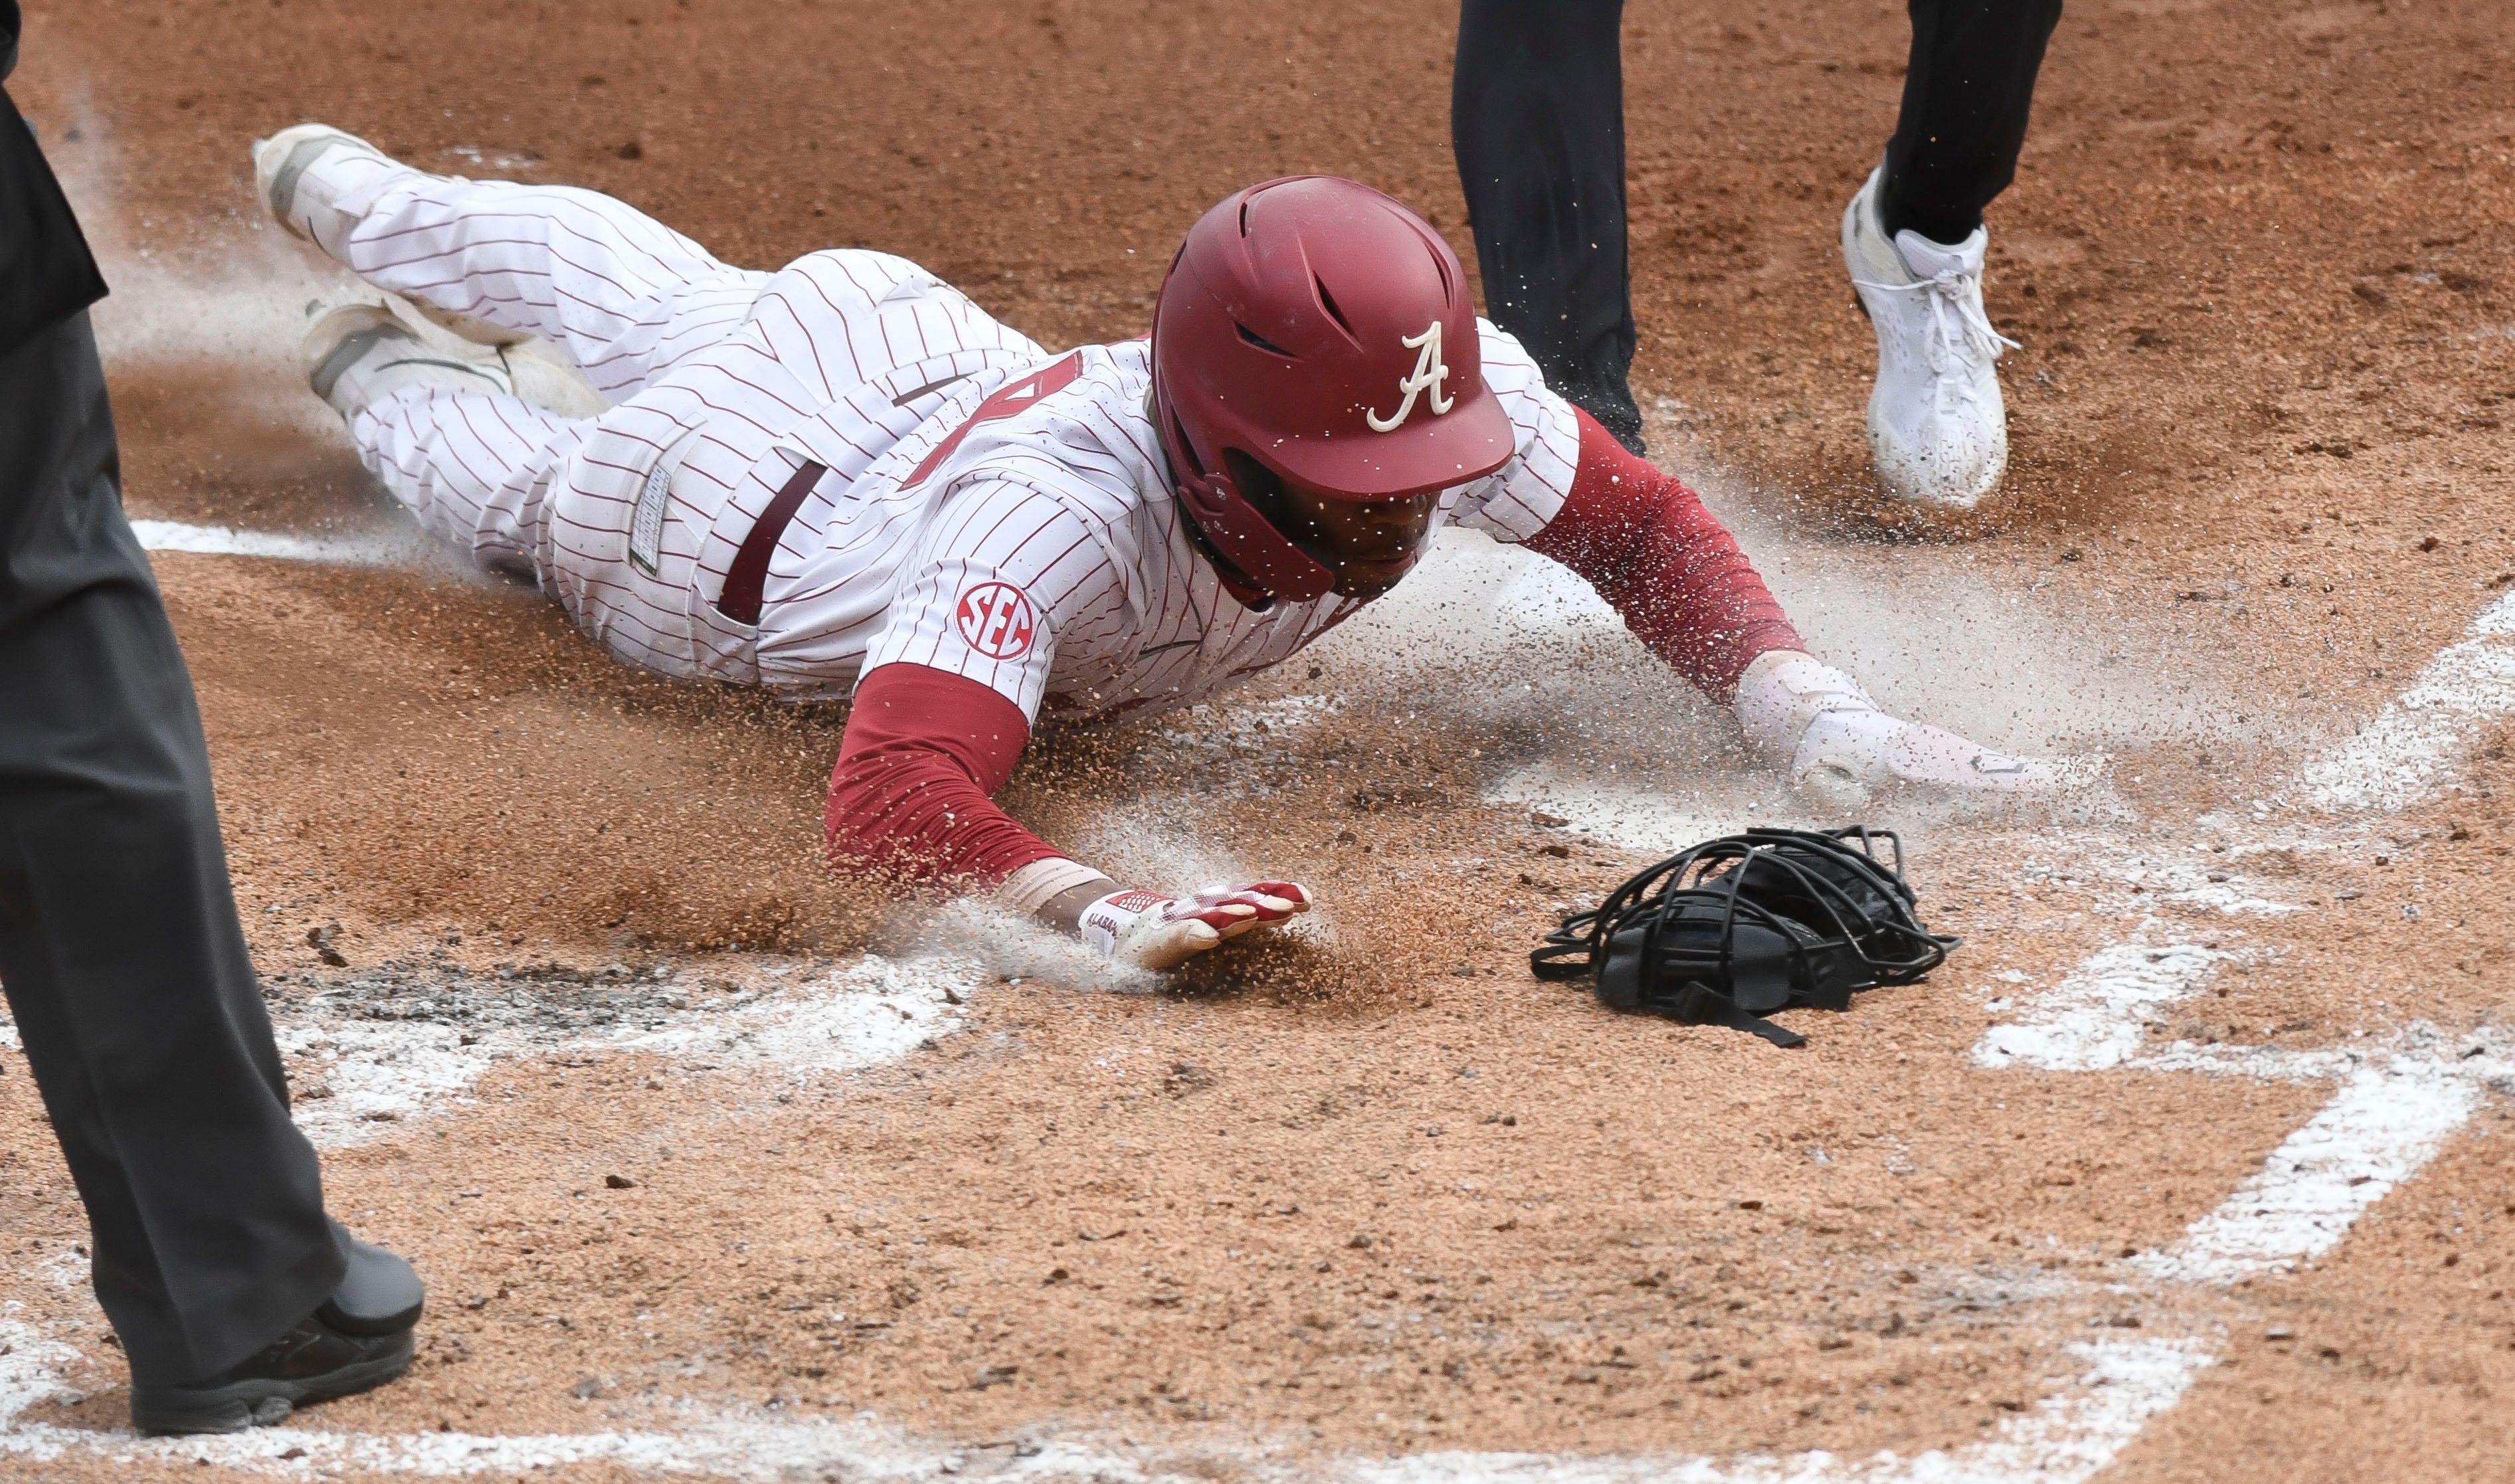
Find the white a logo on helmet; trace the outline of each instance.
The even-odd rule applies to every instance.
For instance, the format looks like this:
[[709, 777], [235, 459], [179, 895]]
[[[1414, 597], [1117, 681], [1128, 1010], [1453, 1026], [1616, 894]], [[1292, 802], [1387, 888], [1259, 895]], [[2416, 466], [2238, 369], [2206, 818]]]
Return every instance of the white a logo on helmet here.
[[1435, 417], [1447, 413], [1455, 400], [1443, 393], [1442, 385], [1450, 370], [1442, 361], [1442, 324], [1437, 318], [1421, 335], [1401, 338], [1401, 346], [1420, 350], [1414, 371], [1399, 382], [1403, 398], [1393, 415], [1383, 420], [1373, 410], [1366, 407], [1366, 422], [1375, 433], [1394, 432], [1410, 415], [1422, 394]]

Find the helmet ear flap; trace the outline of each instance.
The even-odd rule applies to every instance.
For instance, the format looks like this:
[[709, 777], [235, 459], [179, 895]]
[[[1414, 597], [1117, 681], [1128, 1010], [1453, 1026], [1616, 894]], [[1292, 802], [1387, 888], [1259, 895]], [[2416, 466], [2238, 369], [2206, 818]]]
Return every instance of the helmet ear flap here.
[[1213, 475], [1204, 466], [1187, 430], [1175, 411], [1166, 410], [1178, 456], [1190, 467], [1184, 472], [1199, 482], [1211, 479]]

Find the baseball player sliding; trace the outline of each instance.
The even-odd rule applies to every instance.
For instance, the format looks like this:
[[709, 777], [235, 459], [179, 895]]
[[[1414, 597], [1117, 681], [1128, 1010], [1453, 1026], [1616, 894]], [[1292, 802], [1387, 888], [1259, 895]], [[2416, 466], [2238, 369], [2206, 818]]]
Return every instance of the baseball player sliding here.
[[1811, 657], [1745, 556], [1699, 500], [1546, 388], [1520, 344], [1476, 317], [1462, 267], [1439, 234], [1395, 200], [1343, 179], [1280, 179], [1234, 193], [1192, 227], [1159, 294], [1150, 338], [1051, 354], [915, 264], [873, 251], [825, 249], [772, 272], [736, 268], [625, 204], [587, 190], [431, 176], [327, 125], [300, 124], [255, 146], [257, 188], [276, 220], [436, 324], [365, 304], [332, 310], [306, 343], [311, 387], [346, 418], [363, 461], [423, 524], [491, 565], [530, 575], [613, 655], [659, 672], [853, 699], [829, 791], [825, 844], [837, 867], [990, 893], [1124, 962], [1157, 969], [1309, 908], [1302, 886], [1269, 880], [1184, 892], [1122, 885], [1039, 839], [993, 804], [1040, 715], [1097, 716], [1190, 703], [1285, 660], [1402, 580], [1445, 521], [1533, 548], [1588, 580], [1677, 674], [1732, 706], [1752, 745], [1794, 778], [1856, 788], [2039, 789], [2053, 772], [1879, 711], [1853, 680]]

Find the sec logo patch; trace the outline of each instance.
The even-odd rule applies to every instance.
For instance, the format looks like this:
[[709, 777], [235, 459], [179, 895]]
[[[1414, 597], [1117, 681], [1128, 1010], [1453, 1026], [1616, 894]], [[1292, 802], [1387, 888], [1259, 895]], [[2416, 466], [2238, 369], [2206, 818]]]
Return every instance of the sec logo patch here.
[[1027, 653], [1032, 644], [1036, 626], [1034, 606], [1020, 588], [1007, 583], [991, 581], [974, 585], [962, 594], [956, 606], [956, 626], [965, 642], [980, 653], [998, 660], [1010, 660]]

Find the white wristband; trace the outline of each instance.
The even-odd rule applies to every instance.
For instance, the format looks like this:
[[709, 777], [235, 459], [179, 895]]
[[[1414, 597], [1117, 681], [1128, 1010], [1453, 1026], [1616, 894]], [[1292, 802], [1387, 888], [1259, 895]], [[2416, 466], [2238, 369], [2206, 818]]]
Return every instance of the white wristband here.
[[1751, 747], [1760, 756], [1776, 763], [1791, 762], [1813, 721], [1832, 712], [1875, 712], [1876, 704], [1852, 678], [1798, 651], [1773, 650], [1756, 657], [1740, 677], [1732, 707]]
[[1047, 857], [1019, 868], [997, 888], [998, 901], [1016, 914], [1029, 916], [1059, 895], [1080, 886], [1109, 880], [1104, 873], [1064, 857]]

